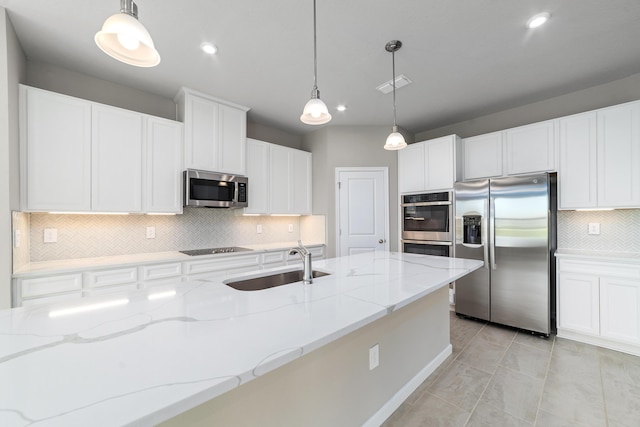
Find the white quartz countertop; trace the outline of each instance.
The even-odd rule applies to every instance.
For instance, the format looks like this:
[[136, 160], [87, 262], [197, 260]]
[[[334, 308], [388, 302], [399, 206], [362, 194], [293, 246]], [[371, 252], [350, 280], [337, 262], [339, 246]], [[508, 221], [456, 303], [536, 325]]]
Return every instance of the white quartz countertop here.
[[[259, 291], [244, 292], [233, 289], [218, 281], [199, 281], [158, 288], [98, 296], [70, 302], [38, 305], [0, 311], [0, 426], [45, 425], [49, 426], [152, 425], [183, 412], [300, 357], [441, 288], [482, 265], [481, 261], [386, 252], [315, 261], [313, 267], [332, 274], [316, 279], [310, 286], [297, 283]], [[265, 275], [264, 270], [246, 276]], [[272, 271], [291, 270], [285, 266]]]
[[[20, 278], [46, 274], [57, 274], [74, 272], [93, 268], [114, 268], [146, 264], [187, 261], [212, 257], [220, 257], [247, 254], [252, 252], [240, 252], [193, 256], [186, 255], [178, 251], [160, 252], [112, 256], [33, 262], [22, 267], [13, 273], [13, 277]], [[250, 245], [235, 245], [257, 252], [263, 252], [287, 249], [298, 246], [297, 242], [281, 242], [277, 243]], [[310, 247], [325, 245], [322, 243], [310, 243], [304, 242], [305, 246]]]
[[640, 265], [640, 253], [630, 252], [591, 251], [570, 249], [557, 249], [554, 255], [558, 258], [563, 258], [604, 262], [613, 262], [627, 264], [635, 264]]

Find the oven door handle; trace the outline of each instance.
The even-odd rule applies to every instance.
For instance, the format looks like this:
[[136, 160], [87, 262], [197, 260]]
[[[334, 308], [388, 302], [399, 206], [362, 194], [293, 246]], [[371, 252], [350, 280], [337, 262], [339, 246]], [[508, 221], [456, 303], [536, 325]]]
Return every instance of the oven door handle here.
[[452, 205], [452, 201], [440, 201], [438, 202], [427, 202], [407, 203], [402, 203], [401, 206], [404, 207], [410, 207], [414, 206], [418, 207], [427, 206], [445, 206]]
[[422, 217], [405, 217], [405, 220], [423, 221], [426, 219]]
[[428, 241], [408, 240], [402, 240], [403, 244], [404, 243], [423, 244], [439, 246], [452, 246], [452, 242], [448, 241]]

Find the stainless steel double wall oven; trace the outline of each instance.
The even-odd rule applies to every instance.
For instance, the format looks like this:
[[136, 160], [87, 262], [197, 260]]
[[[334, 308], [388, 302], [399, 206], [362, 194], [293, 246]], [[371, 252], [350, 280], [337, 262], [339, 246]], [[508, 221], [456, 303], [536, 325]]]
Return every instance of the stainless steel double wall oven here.
[[444, 192], [402, 195], [402, 252], [413, 253], [448, 257], [453, 255], [453, 195], [451, 191]]

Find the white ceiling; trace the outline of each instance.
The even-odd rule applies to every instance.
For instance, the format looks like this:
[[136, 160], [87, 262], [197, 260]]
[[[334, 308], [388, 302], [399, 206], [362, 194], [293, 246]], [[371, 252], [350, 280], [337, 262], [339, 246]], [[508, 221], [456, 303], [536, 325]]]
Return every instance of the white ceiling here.
[[[399, 39], [404, 45], [396, 54], [396, 74], [404, 74], [414, 82], [397, 91], [398, 124], [410, 132], [415, 133], [532, 102], [640, 73], [640, 0], [317, 0], [318, 42], [318, 88], [334, 119], [328, 125], [389, 125], [393, 122], [392, 96], [379, 93], [375, 88], [392, 77], [391, 56], [384, 48], [388, 40]], [[48, 63], [173, 99], [181, 85], [250, 107], [249, 120], [302, 135], [318, 128], [302, 124], [298, 119], [313, 87], [313, 0], [138, 0], [139, 18], [151, 34], [163, 60], [156, 68], [136, 68], [119, 62], [101, 53], [92, 39], [107, 17], [119, 11], [120, 0], [0, 0], [0, 5], [7, 9], [27, 59]], [[548, 24], [536, 30], [528, 30], [524, 25], [531, 16], [545, 10], [553, 15]], [[201, 52], [198, 45], [209, 40], [220, 48], [215, 58]], [[340, 102], [348, 106], [346, 113], [334, 110]]]

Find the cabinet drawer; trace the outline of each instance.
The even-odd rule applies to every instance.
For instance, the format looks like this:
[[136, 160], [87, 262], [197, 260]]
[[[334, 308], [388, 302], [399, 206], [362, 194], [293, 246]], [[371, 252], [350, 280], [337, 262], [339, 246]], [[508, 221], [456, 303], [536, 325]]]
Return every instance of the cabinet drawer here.
[[185, 274], [192, 275], [203, 273], [228, 270], [236, 268], [249, 267], [254, 267], [251, 269], [258, 269], [260, 262], [260, 254], [253, 254], [249, 255], [238, 255], [226, 257], [196, 261], [185, 262]]
[[312, 258], [317, 259], [323, 259], [324, 257], [324, 246], [315, 246], [317, 247], [312, 247], [308, 248], [312, 256]]
[[163, 264], [147, 266], [141, 266], [141, 272], [142, 280], [153, 280], [174, 277], [180, 276], [182, 273], [182, 263], [171, 263], [169, 264]]
[[155, 280], [145, 281], [140, 284], [142, 288], [146, 289], [150, 288], [163, 287], [172, 287], [178, 285], [183, 282], [183, 277], [171, 277], [167, 278], [159, 279]]
[[67, 294], [43, 297], [28, 299], [23, 300], [21, 304], [22, 307], [37, 305], [37, 304], [52, 303], [61, 302], [78, 299], [82, 298], [82, 292], [78, 291]]
[[612, 263], [600, 263], [587, 261], [569, 260], [559, 260], [558, 265], [559, 272], [570, 272], [586, 274], [594, 274], [600, 276], [608, 276], [640, 279], [640, 268], [636, 266], [632, 265]]
[[279, 263], [286, 261], [287, 251], [279, 251], [277, 252], [272, 252], [264, 253], [262, 256], [262, 263], [264, 264]]
[[137, 283], [129, 283], [131, 284], [108, 286], [94, 287], [84, 291], [85, 296], [102, 295], [111, 293], [133, 291], [138, 289]]
[[137, 281], [137, 268], [130, 268], [92, 272], [85, 273], [85, 279], [86, 287], [91, 288], [107, 286], [112, 286], [121, 284], [125, 284]]
[[82, 275], [80, 273], [71, 275], [53, 276], [30, 279], [21, 279], [20, 282], [21, 294], [23, 298], [48, 295], [64, 292], [68, 292], [82, 289]]

